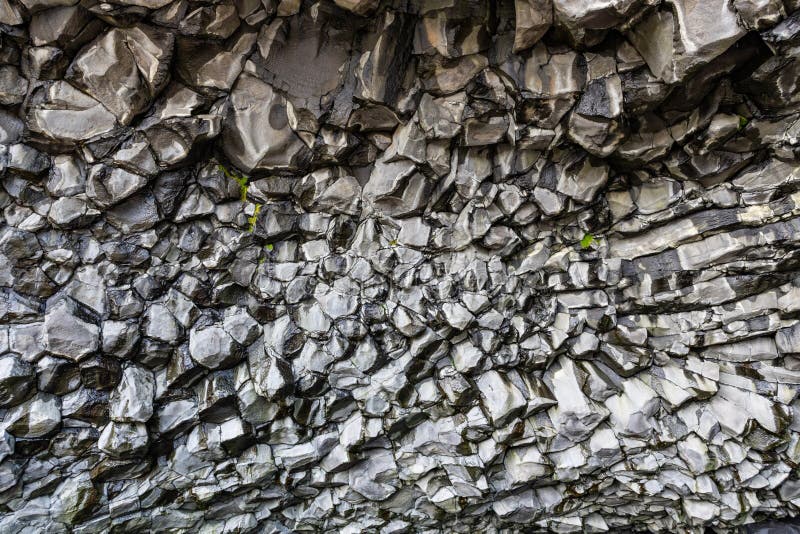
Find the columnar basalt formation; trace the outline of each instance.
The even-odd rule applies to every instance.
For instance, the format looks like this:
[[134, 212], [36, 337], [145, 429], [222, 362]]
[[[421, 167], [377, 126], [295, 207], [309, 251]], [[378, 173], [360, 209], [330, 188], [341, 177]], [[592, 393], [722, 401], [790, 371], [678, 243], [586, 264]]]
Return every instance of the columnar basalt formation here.
[[719, 532], [797, 515], [800, 501], [800, 0], [0, 0], [0, 532], [201, 532], [376, 532]]

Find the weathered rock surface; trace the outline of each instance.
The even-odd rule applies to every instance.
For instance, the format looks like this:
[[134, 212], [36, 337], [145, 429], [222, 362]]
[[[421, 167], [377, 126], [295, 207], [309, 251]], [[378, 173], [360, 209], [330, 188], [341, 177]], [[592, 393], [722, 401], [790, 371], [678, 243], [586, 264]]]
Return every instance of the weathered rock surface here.
[[296, 168], [304, 152], [307, 148], [290, 126], [288, 102], [269, 85], [258, 79], [245, 73], [238, 80], [231, 91], [230, 100], [231, 112], [223, 134], [223, 149], [234, 164], [245, 171]]
[[793, 532], [800, 512], [800, 96], [800, 2], [793, 0], [413, 0], [301, 0], [189, 2], [181, 0], [0, 0], [0, 532], [344, 532]]
[[113, 28], [91, 43], [75, 57], [67, 73], [67, 79], [80, 89], [96, 98], [103, 106], [113, 113], [121, 124], [129, 124], [135, 115], [146, 108], [167, 82], [169, 75], [169, 66], [174, 40], [172, 32], [141, 25], [128, 28]]

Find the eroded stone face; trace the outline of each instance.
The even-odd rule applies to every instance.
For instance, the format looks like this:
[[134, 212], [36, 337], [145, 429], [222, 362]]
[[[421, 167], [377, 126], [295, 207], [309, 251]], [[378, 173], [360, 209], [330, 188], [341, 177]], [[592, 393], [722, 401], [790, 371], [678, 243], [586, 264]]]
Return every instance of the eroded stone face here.
[[31, 131], [55, 140], [71, 143], [90, 140], [112, 131], [117, 125], [116, 116], [97, 100], [80, 91], [65, 81], [57, 81], [48, 87], [41, 90], [35, 104], [29, 106], [28, 126]]
[[223, 148], [234, 163], [245, 171], [295, 169], [307, 148], [290, 126], [290, 116], [291, 110], [287, 101], [268, 84], [248, 74], [242, 74], [231, 91], [230, 104], [232, 109], [223, 131]]
[[652, 73], [667, 83], [674, 83], [680, 81], [689, 73], [696, 70], [720, 55], [744, 35], [745, 29], [738, 24], [736, 10], [731, 4], [722, 0], [703, 2], [692, 0], [671, 0], [632, 29], [630, 36], [631, 42], [647, 63]]
[[124, 29], [112, 28], [85, 48], [73, 61], [66, 76], [76, 86], [90, 94], [112, 113], [121, 124], [129, 124], [134, 115], [147, 108], [152, 100], [163, 87], [169, 77], [169, 66], [174, 40], [173, 33], [161, 29], [142, 25]]
[[757, 521], [798, 515], [800, 448], [800, 287], [797, 252], [800, 230], [800, 171], [798, 166], [800, 3], [790, 0], [544, 0], [379, 2], [375, 0], [244, 0], [195, 3], [178, 0], [0, 0], [0, 532], [621, 532], [726, 532]]

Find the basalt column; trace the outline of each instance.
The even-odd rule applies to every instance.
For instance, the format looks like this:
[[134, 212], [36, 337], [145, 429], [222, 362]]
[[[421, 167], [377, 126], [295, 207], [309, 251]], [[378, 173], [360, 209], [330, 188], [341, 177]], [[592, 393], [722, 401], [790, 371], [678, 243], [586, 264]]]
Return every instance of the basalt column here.
[[800, 502], [800, 0], [0, 0], [0, 533], [463, 533], [602, 532], [725, 533], [789, 527]]

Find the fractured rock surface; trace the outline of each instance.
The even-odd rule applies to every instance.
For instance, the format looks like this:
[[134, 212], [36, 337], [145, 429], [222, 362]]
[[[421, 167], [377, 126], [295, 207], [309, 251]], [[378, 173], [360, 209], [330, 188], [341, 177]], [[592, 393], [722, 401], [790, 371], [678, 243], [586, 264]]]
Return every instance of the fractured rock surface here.
[[800, 17], [796, 0], [223, 0], [212, 2], [177, 0], [0, 0], [0, 532], [400, 533], [405, 532], [795, 532], [800, 506]]

